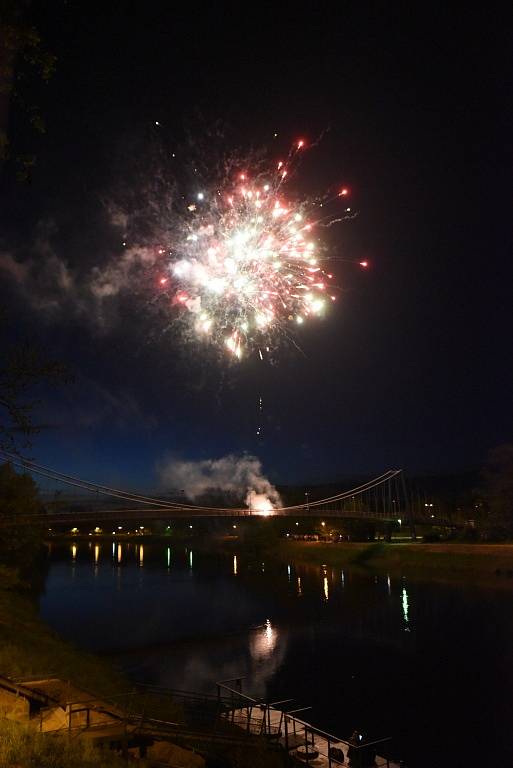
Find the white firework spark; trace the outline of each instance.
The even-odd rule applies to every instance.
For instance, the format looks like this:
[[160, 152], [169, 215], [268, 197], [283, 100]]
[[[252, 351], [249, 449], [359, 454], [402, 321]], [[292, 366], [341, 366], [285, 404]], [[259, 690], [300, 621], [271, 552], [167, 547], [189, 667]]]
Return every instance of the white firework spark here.
[[[323, 203], [295, 202], [285, 195], [285, 184], [293, 163], [305, 143], [301, 140], [296, 143], [286, 162], [280, 161], [270, 173], [251, 174], [244, 171], [207, 189], [197, 190], [192, 201], [187, 201], [177, 242], [171, 244], [171, 256], [160, 284], [175, 305], [181, 305], [189, 315], [197, 336], [223, 347], [238, 360], [246, 353], [257, 349], [260, 356], [284, 336], [290, 336], [291, 328], [323, 314], [329, 302], [336, 298], [327, 291], [331, 277], [323, 269], [320, 251], [322, 247], [315, 235], [315, 227], [321, 220], [318, 209]], [[344, 197], [349, 193], [345, 187], [334, 197]]]

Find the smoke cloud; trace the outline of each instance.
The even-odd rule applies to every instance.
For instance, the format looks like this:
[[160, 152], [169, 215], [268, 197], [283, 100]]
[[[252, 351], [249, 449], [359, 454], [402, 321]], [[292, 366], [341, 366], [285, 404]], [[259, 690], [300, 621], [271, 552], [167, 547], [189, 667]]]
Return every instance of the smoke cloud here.
[[103, 254], [102, 263], [88, 263], [85, 259], [74, 264], [59, 252], [52, 243], [50, 234], [43, 230], [25, 251], [0, 250], [0, 280], [4, 289], [10, 289], [29, 309], [51, 321], [73, 318], [94, 332], [109, 331], [120, 323], [120, 304], [127, 295], [132, 299], [140, 290], [148, 276], [152, 273], [159, 255], [155, 249], [143, 247], [126, 248], [120, 253]]
[[232, 454], [218, 459], [197, 461], [183, 461], [170, 458], [162, 462], [158, 468], [161, 485], [183, 490], [188, 498], [194, 501], [206, 494], [217, 490], [228, 494], [257, 512], [265, 514], [282, 505], [279, 493], [269, 480], [263, 474], [261, 461], [257, 457], [247, 454], [240, 456]]

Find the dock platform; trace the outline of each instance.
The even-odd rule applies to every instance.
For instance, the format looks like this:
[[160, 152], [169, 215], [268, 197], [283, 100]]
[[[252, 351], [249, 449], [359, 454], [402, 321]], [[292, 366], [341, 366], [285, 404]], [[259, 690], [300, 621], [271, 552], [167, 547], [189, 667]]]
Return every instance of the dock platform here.
[[[330, 734], [297, 717], [295, 713], [302, 710], [288, 710], [278, 705], [288, 702], [264, 703], [242, 693], [240, 679], [218, 682], [218, 691], [232, 696], [233, 706], [222, 714], [224, 718], [247, 733], [262, 735], [278, 744], [285, 750], [292, 762], [298, 765], [308, 765], [314, 768], [336, 768], [349, 766], [350, 755], [352, 765], [374, 765], [378, 768], [400, 768], [399, 764], [379, 752], [387, 752], [391, 738], [364, 741], [360, 744]], [[231, 688], [230, 683], [238, 683], [236, 688]], [[373, 755], [374, 763], [369, 760], [369, 755]]]

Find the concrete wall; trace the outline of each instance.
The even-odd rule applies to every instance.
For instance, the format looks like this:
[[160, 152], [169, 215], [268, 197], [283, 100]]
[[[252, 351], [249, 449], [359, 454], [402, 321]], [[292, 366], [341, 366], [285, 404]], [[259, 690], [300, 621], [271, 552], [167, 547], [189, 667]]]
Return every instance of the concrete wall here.
[[162, 765], [166, 763], [174, 768], [204, 768], [205, 764], [205, 760], [199, 755], [191, 751], [169, 742], [162, 741], [158, 741], [148, 748], [147, 757], [149, 765], [155, 764]]
[[4, 717], [12, 720], [23, 721], [25, 722], [29, 720], [30, 708], [30, 703], [27, 699], [23, 697], [2, 689], [0, 689], [0, 717]]
[[68, 723], [66, 713], [62, 707], [51, 707], [42, 709], [39, 717], [34, 718], [34, 720], [38, 720], [38, 727], [40, 727], [42, 731], [53, 731], [62, 729], [68, 727]]

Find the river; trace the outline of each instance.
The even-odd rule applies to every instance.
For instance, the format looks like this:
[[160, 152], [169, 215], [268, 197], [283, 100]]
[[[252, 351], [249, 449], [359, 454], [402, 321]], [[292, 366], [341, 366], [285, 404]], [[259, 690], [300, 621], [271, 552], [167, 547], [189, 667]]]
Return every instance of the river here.
[[183, 544], [81, 541], [50, 544], [50, 570], [40, 604], [42, 617], [65, 638], [83, 648], [107, 655], [134, 680], [187, 690], [215, 691], [215, 681], [243, 675], [245, 692], [275, 701], [294, 697], [294, 706], [312, 706], [301, 716], [328, 731], [347, 738], [355, 727], [375, 737], [392, 735], [396, 751], [414, 768], [440, 768], [477, 765], [504, 766], [513, 764], [513, 591], [484, 589], [475, 586], [416, 581], [385, 573], [345, 571], [338, 568], [253, 561], [246, 554], [226, 555], [198, 551]]

